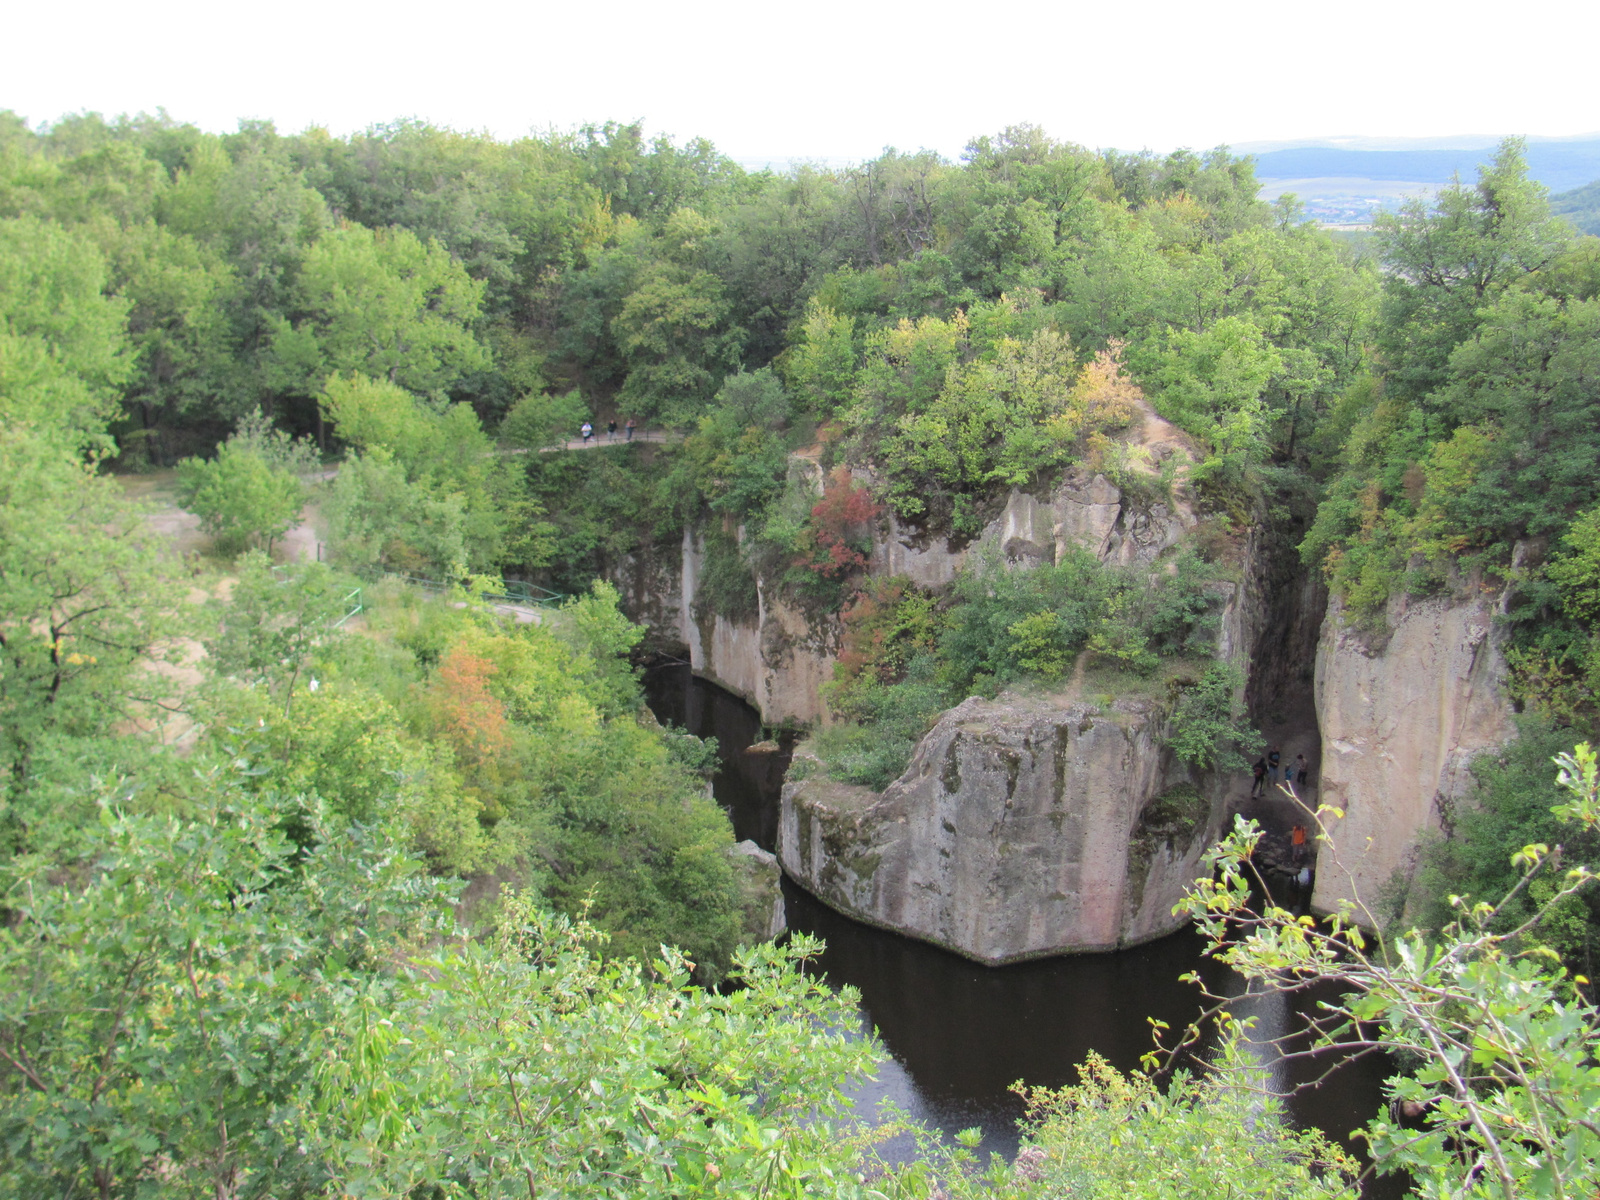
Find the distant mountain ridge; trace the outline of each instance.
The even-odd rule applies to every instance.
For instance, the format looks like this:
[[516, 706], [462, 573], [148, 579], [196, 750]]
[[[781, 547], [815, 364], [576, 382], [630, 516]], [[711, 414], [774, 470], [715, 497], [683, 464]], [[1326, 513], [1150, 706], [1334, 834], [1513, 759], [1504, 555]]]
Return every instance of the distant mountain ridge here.
[[[1333, 137], [1292, 142], [1255, 142], [1231, 146], [1233, 153], [1253, 155], [1263, 198], [1272, 200], [1285, 193], [1294, 193], [1307, 216], [1328, 224], [1366, 224], [1377, 212], [1395, 209], [1406, 197], [1425, 196], [1457, 177], [1469, 183], [1476, 178], [1478, 166], [1490, 159], [1501, 138], [1489, 135], [1458, 135], [1427, 139], [1364, 137]], [[1528, 173], [1552, 192], [1552, 207], [1586, 233], [1600, 234], [1600, 133], [1560, 137], [1528, 137]], [[824, 169], [840, 169], [853, 165], [853, 160], [835, 157], [802, 159], [754, 155], [737, 159], [744, 169], [788, 171], [805, 164]]]
[[[1358, 151], [1481, 150], [1494, 148], [1508, 135], [1479, 133], [1426, 137], [1406, 137], [1351, 135], [1300, 138], [1285, 140], [1263, 140], [1229, 143], [1236, 153], [1258, 155], [1274, 151], [1309, 148], [1322, 148]], [[1526, 135], [1529, 144], [1547, 144], [1566, 145], [1600, 140], [1600, 128], [1592, 132], [1568, 135]]]
[[[1492, 155], [1493, 146], [1416, 149], [1354, 149], [1332, 146], [1303, 146], [1256, 153], [1256, 177], [1262, 180], [1322, 180], [1342, 178], [1441, 185], [1458, 176], [1466, 182], [1475, 178], [1477, 167]], [[1530, 141], [1527, 150], [1529, 174], [1554, 192], [1566, 192], [1600, 179], [1600, 135], [1580, 140]]]
[[1551, 205], [1553, 211], [1565, 217], [1583, 233], [1600, 236], [1600, 180], [1564, 194], [1552, 196]]

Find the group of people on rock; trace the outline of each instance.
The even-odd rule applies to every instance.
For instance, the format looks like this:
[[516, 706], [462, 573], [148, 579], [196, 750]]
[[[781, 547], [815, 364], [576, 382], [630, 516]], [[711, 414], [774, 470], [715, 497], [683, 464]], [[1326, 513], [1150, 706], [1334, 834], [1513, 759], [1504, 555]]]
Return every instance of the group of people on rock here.
[[1253, 780], [1250, 796], [1266, 795], [1269, 784], [1291, 783], [1303, 788], [1307, 782], [1309, 765], [1303, 753], [1297, 755], [1292, 763], [1284, 763], [1281, 748], [1275, 745], [1252, 766]]
[[[1283, 784], [1303, 790], [1310, 775], [1310, 765], [1304, 754], [1295, 754], [1292, 763], [1283, 756], [1283, 746], [1274, 746], [1258, 758], [1251, 768], [1250, 798], [1267, 797], [1267, 787]], [[1310, 833], [1303, 821], [1295, 820], [1293, 829], [1288, 830], [1288, 848], [1294, 883], [1302, 888], [1309, 886], [1312, 875], [1310, 864]], [[1275, 823], [1269, 818], [1266, 825], [1272, 842], [1283, 836], [1283, 829], [1271, 830]], [[1298, 793], [1293, 796], [1303, 810], [1310, 811]]]
[[[580, 438], [586, 446], [594, 435], [594, 427], [590, 421], [585, 420], [580, 427]], [[615, 418], [607, 422], [606, 432], [608, 442], [614, 442], [618, 432], [618, 424]], [[633, 437], [636, 426], [634, 419], [630, 416], [625, 422], [625, 440], [631, 442]]]

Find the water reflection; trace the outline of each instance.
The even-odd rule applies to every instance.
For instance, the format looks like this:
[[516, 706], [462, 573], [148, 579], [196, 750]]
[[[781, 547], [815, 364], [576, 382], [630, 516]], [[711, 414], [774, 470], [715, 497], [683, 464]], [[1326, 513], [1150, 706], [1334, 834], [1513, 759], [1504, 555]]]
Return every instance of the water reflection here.
[[736, 840], [752, 839], [764, 849], [775, 850], [778, 822], [778, 798], [788, 761], [788, 739], [783, 739], [777, 753], [748, 753], [748, 748], [761, 739], [762, 730], [758, 714], [737, 696], [694, 676], [687, 665], [655, 667], [644, 675], [647, 704], [659, 721], [683, 728], [700, 737], [716, 737], [720, 753], [720, 766], [712, 780], [713, 794], [732, 818]]
[[[980, 1128], [984, 1152], [1015, 1153], [1022, 1105], [1010, 1087], [1017, 1081], [1052, 1087], [1077, 1082], [1077, 1064], [1093, 1049], [1122, 1070], [1132, 1070], [1152, 1044], [1151, 1017], [1182, 1030], [1203, 1008], [1200, 989], [1179, 979], [1194, 970], [1214, 993], [1239, 996], [1243, 980], [1201, 955], [1204, 940], [1189, 929], [1120, 953], [1059, 957], [1000, 968], [984, 967], [925, 943], [856, 923], [784, 880], [789, 928], [815, 934], [828, 944], [817, 966], [831, 982], [859, 989], [864, 1028], [875, 1028], [892, 1058], [855, 1097], [865, 1109], [885, 1098], [948, 1137], [968, 1127]], [[714, 781], [714, 793], [730, 813], [737, 835], [774, 850], [779, 792], [788, 753], [745, 754], [762, 733], [756, 713], [736, 697], [691, 675], [686, 666], [652, 670], [645, 679], [649, 703], [658, 718], [719, 739], [723, 764]], [[1378, 1111], [1385, 1068], [1375, 1057], [1345, 1064], [1317, 1086], [1288, 1100], [1288, 1117], [1303, 1127], [1316, 1127], [1357, 1149], [1347, 1136]], [[1292, 1029], [1328, 992], [1249, 999], [1245, 1015], [1254, 1015], [1269, 1079], [1279, 1091], [1317, 1079], [1331, 1060], [1279, 1060], [1264, 1044]], [[1400, 1196], [1403, 1182], [1378, 1182], [1364, 1193], [1370, 1197]], [[911, 1154], [912, 1142], [904, 1138], [886, 1148], [891, 1157]]]
[[[786, 885], [790, 925], [827, 941], [819, 967], [829, 979], [859, 988], [863, 1007], [896, 1064], [863, 1096], [870, 1101], [886, 1095], [949, 1134], [974, 1125], [982, 1129], [984, 1148], [1010, 1155], [1016, 1150], [1022, 1105], [1010, 1087], [1019, 1080], [1036, 1085], [1060, 1086], [1077, 1080], [1076, 1066], [1093, 1049], [1124, 1070], [1133, 1068], [1152, 1045], [1151, 1017], [1181, 1029], [1201, 1010], [1200, 993], [1194, 986], [1178, 983], [1179, 976], [1196, 967], [1202, 940], [1190, 930], [1119, 954], [1058, 957], [996, 969], [982, 966], [924, 943], [860, 925], [828, 909], [796, 886]], [[1216, 974], [1216, 965], [1202, 960], [1200, 970]]]

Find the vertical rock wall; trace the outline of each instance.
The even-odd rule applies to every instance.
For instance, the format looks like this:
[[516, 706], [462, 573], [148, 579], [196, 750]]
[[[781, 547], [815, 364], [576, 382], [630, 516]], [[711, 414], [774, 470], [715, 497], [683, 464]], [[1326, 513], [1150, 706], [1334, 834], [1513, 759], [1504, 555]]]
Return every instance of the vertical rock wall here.
[[691, 530], [685, 532], [682, 546], [681, 593], [676, 612], [678, 633], [687, 647], [695, 672], [744, 698], [762, 714], [763, 721], [771, 724], [794, 723], [811, 725], [826, 721], [827, 714], [821, 696], [821, 684], [831, 678], [839, 632], [838, 618], [830, 616], [813, 624], [801, 610], [770, 596], [768, 587], [757, 580], [758, 607], [754, 620], [732, 620], [720, 614], [708, 614], [696, 603], [702, 556], [699, 537]]
[[[758, 579], [758, 612], [752, 620], [701, 612], [698, 598], [704, 551], [697, 531], [689, 528], [678, 546], [647, 546], [624, 558], [611, 573], [629, 617], [648, 627], [655, 647], [688, 656], [695, 672], [742, 697], [759, 710], [765, 723], [821, 724], [829, 719], [819, 689], [832, 675], [841, 629], [836, 615], [817, 619], [777, 597]], [[1014, 489], [1000, 514], [971, 542], [930, 534], [887, 517], [870, 553], [870, 572], [882, 576], [905, 575], [924, 588], [948, 586], [971, 552], [993, 547], [1014, 563], [1055, 562], [1069, 545], [1089, 548], [1105, 561], [1128, 564], [1152, 561], [1197, 523], [1188, 504], [1134, 506], [1102, 475], [1076, 469], [1065, 474], [1052, 492], [1042, 497]]]
[[819, 773], [784, 785], [779, 836], [780, 857], [787, 874], [831, 906], [863, 921], [921, 938], [990, 965], [1063, 952], [1110, 950], [1163, 935], [1176, 927], [1170, 909], [1197, 873], [1199, 858], [1218, 832], [1220, 805], [1188, 783], [1188, 772], [1160, 746], [1161, 712], [1151, 701], [1119, 702], [1108, 707], [1002, 695], [996, 702], [973, 698], [946, 713], [919, 746], [907, 772], [881, 794], [828, 780]]
[[831, 678], [839, 630], [836, 616], [814, 623], [796, 607], [771, 597], [759, 580], [757, 614], [750, 620], [705, 613], [698, 602], [704, 553], [700, 536], [691, 528], [676, 546], [646, 546], [622, 559], [610, 575], [620, 592], [623, 611], [648, 629], [650, 648], [687, 657], [697, 674], [738, 695], [761, 712], [764, 722], [815, 725], [828, 719], [821, 697], [821, 683]]
[[1320, 850], [1313, 906], [1330, 912], [1346, 901], [1372, 906], [1396, 870], [1411, 871], [1420, 835], [1437, 824], [1439, 798], [1462, 796], [1471, 780], [1466, 770], [1475, 754], [1506, 741], [1515, 733], [1504, 688], [1505, 666], [1494, 624], [1496, 599], [1480, 594], [1464, 599], [1394, 600], [1388, 613], [1389, 639], [1379, 646], [1346, 621], [1338, 600], [1331, 602], [1317, 651], [1315, 694], [1322, 744], [1319, 802], [1342, 809], [1345, 817], [1328, 821], [1335, 846]]
[[[1095, 704], [1069, 689], [1060, 694], [1003, 695], [995, 701], [972, 698], [946, 713], [920, 744], [906, 772], [880, 794], [794, 771], [783, 792], [778, 851], [786, 873], [831, 906], [862, 920], [937, 944], [992, 965], [1049, 954], [1113, 949], [1164, 935], [1180, 925], [1170, 909], [1198, 874], [1200, 858], [1220, 830], [1227, 781], [1196, 777], [1163, 746], [1165, 706], [1149, 698]], [[1087, 548], [1105, 562], [1149, 565], [1197, 524], [1180, 481], [1173, 503], [1134, 503], [1101, 475], [1072, 470], [1046, 496], [1015, 492], [978, 541], [1017, 565], [1057, 561], [1072, 546]], [[1265, 608], [1253, 559], [1248, 553], [1242, 582], [1216, 586], [1222, 624], [1218, 654], [1243, 664], [1259, 638]], [[934, 586], [952, 576], [960, 561], [955, 548], [906, 539], [893, 525], [878, 568]], [[1177, 432], [1150, 413], [1143, 432], [1146, 444], [1179, 449]]]

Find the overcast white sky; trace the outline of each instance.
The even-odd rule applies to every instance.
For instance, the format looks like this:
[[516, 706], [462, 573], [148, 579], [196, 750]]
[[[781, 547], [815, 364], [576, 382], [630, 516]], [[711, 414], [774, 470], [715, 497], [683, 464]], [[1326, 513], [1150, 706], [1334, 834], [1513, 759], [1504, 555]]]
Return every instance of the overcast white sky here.
[[652, 131], [707, 136], [739, 160], [872, 157], [887, 145], [957, 154], [970, 136], [1025, 121], [1087, 146], [1160, 149], [1346, 134], [1421, 136], [1467, 133], [1572, 134], [1600, 130], [1600, 95], [1593, 71], [1600, 3], [1541, 0], [1404, 0], [1336, 6], [1348, 16], [1292, 0], [1168, 0], [990, 4], [830, 0], [777, 4], [701, 0], [554, 4], [544, 0], [228, 3], [163, 0], [27, 5], [12, 2], [6, 14], [0, 104], [36, 122], [83, 109], [112, 114], [157, 108], [212, 130], [232, 129], [240, 117], [271, 117], [287, 133], [316, 123], [342, 133], [403, 116], [506, 136], [589, 121], [644, 119]]

